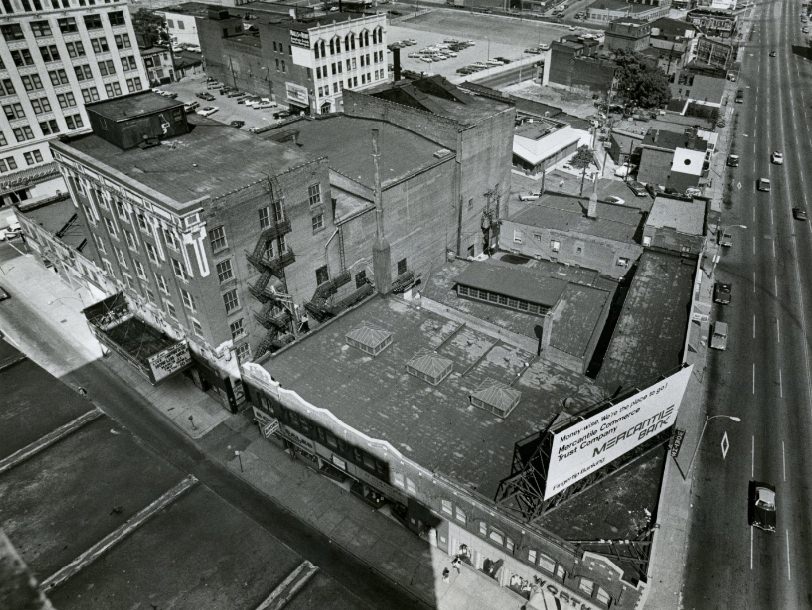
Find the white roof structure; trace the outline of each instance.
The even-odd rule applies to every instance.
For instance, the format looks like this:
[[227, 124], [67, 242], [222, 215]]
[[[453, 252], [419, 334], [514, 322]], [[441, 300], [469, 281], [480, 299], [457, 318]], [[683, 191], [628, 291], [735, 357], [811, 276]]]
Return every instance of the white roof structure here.
[[664, 196], [658, 196], [655, 200], [646, 222], [646, 227], [663, 228], [670, 228], [682, 233], [692, 235], [703, 235], [705, 212], [706, 205], [704, 201], [697, 199], [692, 201]]
[[513, 153], [532, 165], [536, 165], [574, 143], [578, 145], [590, 143], [590, 136], [588, 131], [565, 126], [537, 139], [528, 138], [520, 135], [514, 135], [513, 142]]
[[671, 171], [690, 175], [701, 176], [702, 174], [705, 157], [705, 151], [700, 151], [679, 147], [675, 149]]

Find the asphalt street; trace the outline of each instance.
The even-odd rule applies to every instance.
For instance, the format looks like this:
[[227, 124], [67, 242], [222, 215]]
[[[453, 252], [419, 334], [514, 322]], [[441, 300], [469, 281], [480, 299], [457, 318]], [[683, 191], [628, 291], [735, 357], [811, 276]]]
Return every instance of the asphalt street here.
[[[133, 389], [109, 370], [102, 361], [96, 360], [66, 374], [61, 380], [71, 386], [83, 386], [99, 408], [124, 426], [143, 442], [182, 471], [194, 475], [219, 496], [251, 518], [275, 537], [353, 592], [371, 607], [407, 608], [421, 607], [393, 584], [332, 544], [329, 539], [277, 505], [261, 493], [231, 473], [204, 452], [199, 445], [178, 430], [155, 410]], [[44, 366], [43, 360], [59, 365], [75, 348], [57, 335], [45, 335], [38, 326], [39, 313], [25, 301], [24, 295], [13, 294], [11, 299], [2, 302], [0, 325], [12, 336], [19, 347]], [[0, 243], [0, 262], [8, 270], [18, 255], [8, 244]], [[4, 275], [0, 273], [0, 286]]]
[[[812, 608], [812, 461], [809, 454], [812, 443], [812, 344], [809, 333], [812, 317], [812, 223], [793, 220], [792, 207], [810, 210], [812, 153], [809, 134], [812, 109], [812, 55], [801, 29], [799, 0], [757, 3], [749, 14], [754, 29], [745, 46], [738, 86], [744, 90], [744, 102], [737, 105], [736, 150], [742, 159], [739, 168], [729, 168], [734, 177], [733, 204], [723, 210], [722, 223], [733, 236], [734, 246], [725, 250], [716, 269], [716, 279], [733, 283], [731, 305], [715, 305], [713, 317], [730, 324], [727, 351], [712, 351], [706, 375], [708, 415], [741, 417], [740, 424], [720, 416], [709, 421], [693, 472], [693, 510], [683, 600], [685, 608]], [[748, 526], [748, 484], [752, 481], [771, 482], [777, 489], [777, 532], [770, 533]], [[757, 192], [755, 185], [759, 177], [771, 179], [771, 192]], [[784, 164], [771, 164], [770, 153], [783, 151]]]

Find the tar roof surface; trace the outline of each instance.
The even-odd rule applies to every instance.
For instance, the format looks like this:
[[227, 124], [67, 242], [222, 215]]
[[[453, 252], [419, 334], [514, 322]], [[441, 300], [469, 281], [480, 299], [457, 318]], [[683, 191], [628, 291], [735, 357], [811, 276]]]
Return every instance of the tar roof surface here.
[[77, 211], [71, 200], [69, 195], [65, 194], [64, 198], [39, 206], [29, 210], [23, 210], [23, 214], [33, 222], [41, 227], [50, 234], [54, 235], [65, 227], [65, 226], [77, 212]]
[[421, 135], [386, 122], [340, 115], [332, 115], [321, 119], [303, 119], [285, 124], [283, 128], [271, 130], [263, 134], [266, 139], [272, 139], [277, 135], [296, 134], [296, 148], [289, 147], [293, 150], [302, 150], [315, 156], [327, 156], [330, 168], [370, 188], [374, 187], [374, 168], [372, 160], [372, 129], [379, 129], [380, 171], [383, 184], [400, 179], [420, 169], [441, 161], [432, 155], [444, 147]]
[[641, 220], [641, 211], [634, 207], [597, 202], [597, 218], [587, 218], [584, 212], [588, 205], [588, 199], [558, 194], [546, 194], [521, 211], [511, 216], [509, 220], [514, 223], [571, 233], [594, 236], [623, 242], [632, 243]]
[[690, 200], [659, 196], [655, 200], [645, 225], [659, 228], [668, 227], [674, 229], [679, 232], [694, 235], [703, 235], [704, 231], [705, 207], [705, 201], [700, 199]]
[[631, 284], [597, 379], [598, 383], [612, 393], [620, 385], [626, 388], [650, 380], [658, 375], [667, 373], [682, 363], [682, 353], [688, 324], [696, 260], [685, 259], [675, 254], [660, 253], [648, 250], [644, 252], [639, 259], [638, 268]]
[[162, 145], [150, 148], [123, 150], [93, 133], [67, 142], [63, 146], [74, 149], [172, 199], [181, 205], [208, 195], [214, 198], [266, 177], [268, 173], [278, 174], [307, 162], [310, 158], [301, 152], [263, 139], [238, 129], [194, 115], [189, 115], [190, 133], [160, 141]]
[[[649, 146], [673, 150], [677, 148], [688, 148], [691, 139], [689, 135], [683, 132], [678, 132], [651, 127], [642, 141], [642, 146]], [[707, 146], [707, 141], [699, 136], [696, 136], [693, 141], [693, 150], [706, 150]]]
[[160, 95], [150, 91], [146, 91], [123, 96], [86, 105], [87, 109], [111, 121], [118, 122], [147, 114], [183, 107], [184, 103]]
[[459, 275], [455, 279], [456, 283], [528, 301], [549, 307], [554, 307], [558, 302], [566, 286], [566, 281], [547, 275], [538, 273], [528, 268], [482, 262], [476, 262], [471, 264]]
[[[558, 414], [564, 397], [575, 397], [574, 410], [602, 400], [602, 392], [587, 378], [540, 359], [525, 370], [525, 363], [533, 361], [533, 354], [508, 345], [450, 319], [410, 305], [394, 297], [386, 299], [376, 297], [332, 321], [270, 359], [264, 365], [285, 388], [293, 390], [315, 406], [328, 409], [337, 417], [366, 435], [385, 440], [425, 468], [442, 472], [492, 498], [501, 479], [509, 475], [515, 442], [542, 428]], [[494, 381], [509, 383], [524, 371], [512, 387], [523, 394], [514, 411], [504, 420], [469, 404], [468, 393]], [[414, 355], [433, 351], [453, 362], [453, 373], [436, 387], [406, 373], [406, 364]], [[393, 334], [394, 343], [374, 358], [346, 344], [345, 334], [367, 323]]]

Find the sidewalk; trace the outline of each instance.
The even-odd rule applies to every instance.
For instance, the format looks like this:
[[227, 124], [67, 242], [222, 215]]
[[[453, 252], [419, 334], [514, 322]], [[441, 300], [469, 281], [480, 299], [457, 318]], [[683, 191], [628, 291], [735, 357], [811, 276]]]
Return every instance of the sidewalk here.
[[[330, 538], [331, 542], [341, 547], [402, 588], [411, 598], [444, 610], [468, 610], [476, 608], [519, 608], [528, 601], [464, 564], [459, 574], [450, 565], [451, 558], [417, 537], [384, 513], [373, 509], [332, 481], [320, 475], [262, 437], [249, 412], [232, 416], [215, 399], [200, 391], [184, 376], [176, 376], [156, 386], [152, 386], [114, 353], [105, 359], [107, 366], [175, 425], [198, 442], [202, 450], [277, 503]], [[30, 255], [3, 264], [3, 283], [16, 298], [22, 298], [40, 316], [44, 337], [56, 332], [76, 346], [75, 353], [62, 355], [59, 359], [45, 357], [37, 346], [23, 346], [28, 355], [50, 371], [59, 370], [61, 376], [103, 356], [80, 311], [88, 303], [84, 295], [80, 297]], [[7, 318], [0, 325], [17, 344], [17, 333]], [[448, 582], [443, 582], [442, 573], [445, 568], [452, 570]], [[104, 407], [105, 397], [92, 397], [97, 404]]]
[[[652, 547], [649, 569], [649, 583], [643, 607], [655, 610], [678, 609], [682, 607], [682, 592], [692, 516], [692, 479], [687, 471], [703, 426], [706, 413], [704, 379], [707, 363], [707, 345], [710, 329], [710, 321], [696, 322], [691, 320], [687, 344], [686, 363], [693, 364], [694, 369], [674, 427], [685, 431], [684, 440], [677, 459], [668, 458], [666, 465], [657, 516], [658, 529]], [[734, 110], [729, 104], [725, 111], [726, 127], [722, 129], [710, 169], [716, 176], [706, 194], [710, 200], [710, 217], [716, 220], [715, 231], [720, 227], [724, 189], [725, 164], [731, 140]], [[706, 240], [699, 293], [694, 296], [694, 310], [712, 311], [713, 268], [712, 258], [720, 251], [714, 236], [709, 236]], [[728, 80], [726, 99], [731, 100], [737, 84]]]

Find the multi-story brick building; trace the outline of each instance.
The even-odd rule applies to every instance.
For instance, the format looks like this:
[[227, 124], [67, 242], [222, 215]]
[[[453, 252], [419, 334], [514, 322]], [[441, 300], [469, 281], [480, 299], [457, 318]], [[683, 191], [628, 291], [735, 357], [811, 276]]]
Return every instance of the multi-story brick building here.
[[[88, 5], [84, 0], [5, 0], [0, 7], [0, 32], [4, 40], [0, 47], [0, 103], [6, 120], [0, 126], [0, 183], [15, 193], [17, 200], [28, 197], [37, 181], [58, 177], [47, 142], [59, 135], [88, 129], [88, 119], [85, 104], [140, 90], [149, 83], [135, 41], [135, 37], [128, 9], [123, 0]], [[14, 172], [28, 169], [23, 180], [15, 180]], [[58, 179], [54, 184], [54, 192], [62, 183]]]
[[372, 87], [388, 80], [386, 33], [386, 18], [384, 14], [366, 15], [337, 12], [325, 15], [296, 18], [257, 9], [249, 11], [250, 29], [245, 32], [243, 15], [236, 15], [223, 8], [212, 8], [206, 17], [197, 17], [197, 31], [209, 75], [239, 89], [266, 96], [298, 113], [319, 114], [340, 111], [343, 106], [342, 94], [345, 89], [360, 90]]
[[141, 53], [145, 67], [148, 81], [151, 86], [167, 83], [175, 80], [175, 73], [171, 51], [163, 47], [149, 47], [151, 48], [141, 49]]

